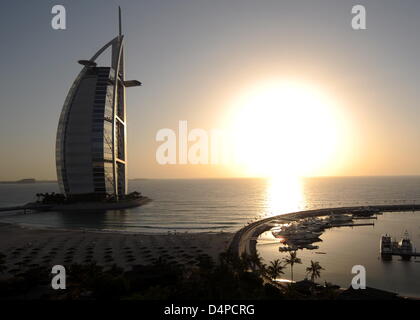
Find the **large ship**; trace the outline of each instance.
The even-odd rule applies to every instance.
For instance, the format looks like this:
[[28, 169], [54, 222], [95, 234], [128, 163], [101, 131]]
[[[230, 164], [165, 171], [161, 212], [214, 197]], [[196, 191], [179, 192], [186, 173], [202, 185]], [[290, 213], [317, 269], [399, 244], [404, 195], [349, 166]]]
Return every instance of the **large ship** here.
[[394, 255], [399, 255], [404, 260], [410, 260], [412, 256], [416, 256], [417, 255], [414, 250], [411, 240], [410, 240], [408, 232], [406, 231], [402, 239], [398, 242], [392, 239], [392, 237], [386, 234], [381, 237], [380, 245], [380, 249], [381, 257], [385, 260], [389, 260]]
[[392, 251], [393, 253], [392, 246], [392, 237], [387, 234], [383, 235], [382, 235], [380, 243], [380, 252], [382, 259], [387, 260], [391, 260], [392, 258]]
[[396, 252], [405, 260], [409, 260], [411, 257], [413, 253], [413, 246], [410, 239], [407, 231], [406, 230], [403, 237], [397, 245], [396, 248]]

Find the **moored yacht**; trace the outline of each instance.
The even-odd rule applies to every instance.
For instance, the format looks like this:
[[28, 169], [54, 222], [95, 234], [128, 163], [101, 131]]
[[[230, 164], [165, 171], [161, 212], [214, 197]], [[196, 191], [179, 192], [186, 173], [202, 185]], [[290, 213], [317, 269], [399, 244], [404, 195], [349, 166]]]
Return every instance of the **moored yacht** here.
[[346, 214], [342, 214], [332, 213], [329, 217], [328, 222], [331, 224], [342, 224], [352, 222], [353, 220], [352, 216], [350, 216]]

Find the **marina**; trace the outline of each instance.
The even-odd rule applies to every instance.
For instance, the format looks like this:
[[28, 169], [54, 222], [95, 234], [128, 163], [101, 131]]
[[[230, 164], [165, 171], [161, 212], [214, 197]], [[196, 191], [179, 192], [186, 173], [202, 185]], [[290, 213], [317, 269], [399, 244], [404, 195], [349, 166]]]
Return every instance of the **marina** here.
[[[374, 226], [374, 223], [355, 223], [354, 221], [355, 217], [358, 218], [358, 214], [343, 214], [332, 212], [330, 215], [318, 217], [311, 217], [297, 220], [282, 224], [279, 220], [280, 226], [275, 223], [273, 225], [272, 233], [274, 237], [280, 240], [280, 242], [286, 246], [279, 247], [279, 251], [282, 252], [294, 251], [300, 249], [316, 250], [320, 247], [312, 243], [323, 241], [319, 238], [326, 229], [337, 227], [349, 227], [370, 226]], [[368, 211], [372, 216], [364, 216], [363, 219], [372, 219], [377, 217], [371, 214], [380, 212], [377, 210]], [[362, 212], [367, 212], [366, 210]]]
[[[295, 266], [295, 279], [303, 279], [306, 274], [305, 265], [309, 264], [311, 260], [319, 262], [325, 269], [317, 283], [331, 282], [345, 288], [349, 288], [353, 275], [350, 271], [354, 265], [363, 265], [367, 271], [367, 286], [393, 292], [397, 292], [404, 296], [420, 297], [420, 279], [417, 274], [420, 270], [420, 260], [417, 254], [413, 254], [410, 259], [404, 259], [398, 254], [388, 257], [392, 259], [383, 259], [380, 253], [380, 239], [385, 233], [392, 234], [393, 239], [400, 241], [404, 236], [405, 229], [409, 233], [413, 248], [418, 248], [420, 244], [420, 211], [409, 212], [385, 212], [377, 216], [374, 226], [360, 226], [356, 228], [336, 227], [326, 229], [320, 237], [320, 241], [313, 244], [319, 247], [316, 251], [305, 248], [297, 249], [297, 255], [302, 261], [302, 265]], [[284, 245], [280, 243], [268, 245], [261, 245], [273, 236], [269, 232], [262, 233], [257, 241], [256, 250], [265, 261], [287, 258], [290, 252], [278, 250]], [[286, 272], [281, 278], [289, 279], [290, 275]]]

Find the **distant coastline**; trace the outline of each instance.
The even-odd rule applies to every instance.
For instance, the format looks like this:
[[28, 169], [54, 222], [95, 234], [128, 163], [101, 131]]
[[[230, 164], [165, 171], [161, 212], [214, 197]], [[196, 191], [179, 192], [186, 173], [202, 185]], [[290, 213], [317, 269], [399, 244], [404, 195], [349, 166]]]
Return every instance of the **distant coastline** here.
[[[33, 178], [25, 178], [23, 179], [11, 181], [0, 181], [0, 184], [25, 184], [44, 183], [57, 183], [57, 180], [37, 180]], [[127, 179], [130, 181], [134, 181], [151, 180], [148, 178], [135, 178], [131, 179]]]
[[37, 180], [33, 178], [26, 178], [22, 179], [13, 181], [0, 181], [0, 184], [26, 184], [43, 183], [51, 183], [58, 182], [55, 180]]

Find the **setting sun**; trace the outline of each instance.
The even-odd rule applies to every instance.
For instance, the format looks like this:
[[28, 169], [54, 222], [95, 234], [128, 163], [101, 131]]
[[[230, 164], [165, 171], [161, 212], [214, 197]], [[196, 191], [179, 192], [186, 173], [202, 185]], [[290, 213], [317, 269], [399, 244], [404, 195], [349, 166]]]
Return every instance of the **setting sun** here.
[[272, 82], [257, 86], [243, 94], [235, 103], [235, 110], [231, 120], [231, 126], [234, 142], [235, 156], [243, 166], [246, 173], [250, 175], [270, 177], [293, 177], [319, 174], [325, 168], [331, 166], [343, 145], [344, 135], [344, 125], [337, 106], [329, 96], [310, 86], [303, 84], [291, 82]]

